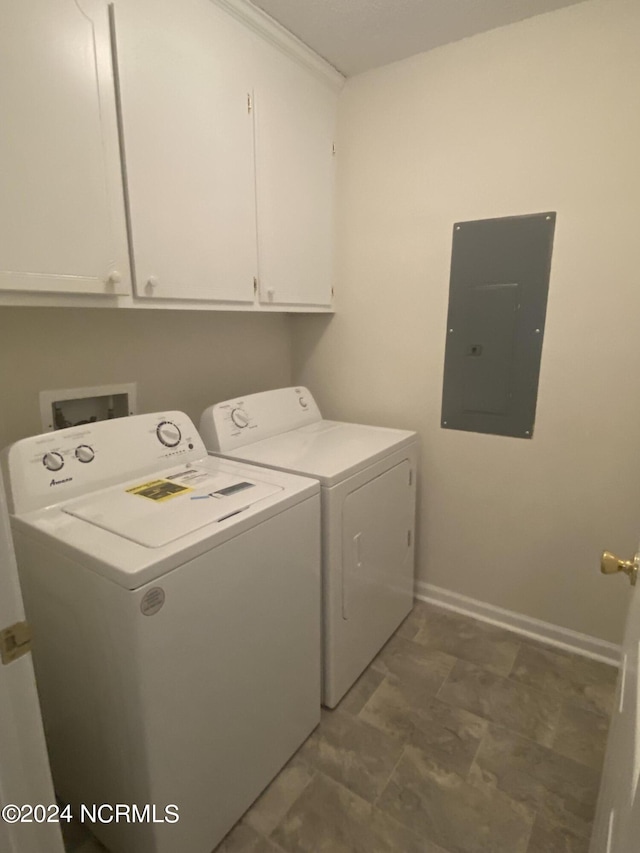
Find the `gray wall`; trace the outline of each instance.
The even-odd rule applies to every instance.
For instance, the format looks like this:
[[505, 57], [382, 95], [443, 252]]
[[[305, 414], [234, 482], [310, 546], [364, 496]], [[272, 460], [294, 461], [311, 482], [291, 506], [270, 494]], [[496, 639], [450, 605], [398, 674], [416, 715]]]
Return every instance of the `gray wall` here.
[[11, 308], [1, 307], [0, 312], [0, 448], [26, 435], [41, 433], [38, 393], [42, 390], [136, 381], [138, 385], [138, 412], [147, 412], [166, 409], [184, 410], [198, 423], [201, 411], [213, 402], [237, 395], [289, 384], [291, 377], [290, 338], [284, 317], [280, 315], [257, 315], [226, 312], [92, 309]]
[[[640, 314], [640, 109], [640, 4], [635, 0], [592, 0], [473, 38], [349, 79], [341, 98], [339, 128], [337, 316], [332, 320], [319, 317], [291, 318], [295, 380], [311, 386], [327, 416], [418, 429], [423, 449], [419, 541], [420, 579], [468, 596], [611, 641], [618, 641], [629, 589], [623, 578], [602, 578], [598, 573], [598, 551], [607, 546], [626, 556], [634, 552], [640, 530], [639, 424], [640, 416], [638, 321]], [[452, 222], [546, 210], [558, 211], [535, 435], [532, 441], [443, 430], [439, 427]]]

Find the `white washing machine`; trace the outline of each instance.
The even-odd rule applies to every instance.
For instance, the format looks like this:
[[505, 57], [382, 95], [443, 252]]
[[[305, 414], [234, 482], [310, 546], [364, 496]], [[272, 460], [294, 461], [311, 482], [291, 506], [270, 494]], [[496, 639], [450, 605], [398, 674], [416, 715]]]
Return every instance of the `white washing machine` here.
[[209, 451], [231, 458], [317, 478], [321, 483], [323, 592], [323, 704], [333, 708], [412, 609], [414, 592], [414, 536], [418, 437], [414, 432], [324, 420], [310, 392], [304, 387], [268, 391], [213, 405], [202, 414], [199, 431]]
[[[32, 625], [34, 661], [56, 791], [78, 816], [81, 804], [104, 807], [90, 829], [114, 853], [209, 853], [320, 721], [320, 503], [318, 482], [208, 456], [191, 420], [179, 411], [117, 419], [20, 440], [2, 454], [27, 618]], [[116, 821], [115, 805], [124, 807]], [[137, 805], [142, 822], [130, 807]]]

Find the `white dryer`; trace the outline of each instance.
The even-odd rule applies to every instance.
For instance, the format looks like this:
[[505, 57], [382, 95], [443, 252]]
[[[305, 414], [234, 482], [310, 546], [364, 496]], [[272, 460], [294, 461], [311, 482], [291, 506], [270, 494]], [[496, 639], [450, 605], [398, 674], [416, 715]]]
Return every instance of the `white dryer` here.
[[27, 617], [32, 626], [34, 660], [56, 792], [79, 816], [81, 804], [103, 807], [91, 830], [114, 853], [209, 853], [320, 721], [320, 511], [318, 482], [208, 456], [192, 422], [181, 412], [168, 412], [96, 423], [25, 439], [11, 446], [2, 456]]
[[321, 485], [323, 593], [323, 704], [333, 708], [412, 609], [414, 593], [414, 537], [418, 436], [414, 432], [324, 420], [309, 390], [299, 387], [264, 392], [212, 405], [202, 414], [199, 431], [210, 452], [288, 472], [295, 472], [319, 479]]

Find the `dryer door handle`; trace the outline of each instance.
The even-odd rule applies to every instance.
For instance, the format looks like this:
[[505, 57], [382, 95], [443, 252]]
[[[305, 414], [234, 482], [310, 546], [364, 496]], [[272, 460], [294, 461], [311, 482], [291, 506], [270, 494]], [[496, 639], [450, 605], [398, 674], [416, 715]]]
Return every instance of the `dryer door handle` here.
[[[349, 576], [351, 565], [351, 560], [347, 566], [343, 560], [342, 581], [342, 618], [347, 621], [349, 617], [349, 597], [348, 593], [349, 581]], [[354, 536], [352, 541], [353, 553], [353, 566], [357, 572], [361, 567], [361, 531]]]

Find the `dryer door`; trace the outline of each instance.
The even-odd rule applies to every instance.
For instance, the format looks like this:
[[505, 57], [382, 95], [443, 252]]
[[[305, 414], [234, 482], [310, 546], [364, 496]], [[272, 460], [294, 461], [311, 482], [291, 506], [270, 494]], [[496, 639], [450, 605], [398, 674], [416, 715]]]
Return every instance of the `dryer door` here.
[[412, 482], [412, 467], [409, 460], [404, 460], [351, 493], [345, 498], [343, 508], [342, 573], [342, 626], [347, 639], [341, 650], [342, 663], [336, 667], [341, 669], [346, 689], [360, 674], [410, 611], [413, 604], [414, 582], [414, 546], [415, 486]]

